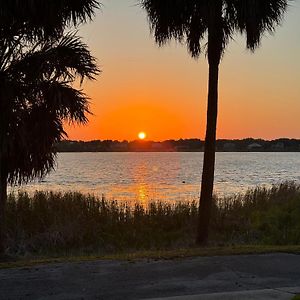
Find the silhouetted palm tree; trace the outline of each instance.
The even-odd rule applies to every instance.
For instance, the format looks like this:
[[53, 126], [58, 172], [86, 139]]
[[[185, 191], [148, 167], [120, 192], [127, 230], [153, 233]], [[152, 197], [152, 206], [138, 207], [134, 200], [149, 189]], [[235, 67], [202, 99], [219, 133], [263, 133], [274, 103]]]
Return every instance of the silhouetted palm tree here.
[[97, 6], [97, 2], [93, 0], [72, 0], [52, 1], [30, 0], [18, 1], [0, 1], [0, 253], [4, 250], [3, 237], [5, 209], [8, 183], [23, 183], [36, 177], [42, 177], [54, 166], [54, 144], [62, 139], [65, 134], [63, 127], [63, 122], [78, 123], [87, 123], [88, 98], [82, 91], [74, 87], [75, 83], [81, 83], [85, 78], [92, 79], [98, 72], [97, 66], [86, 45], [74, 34], [62, 35], [66, 25], [75, 25], [91, 18], [94, 10]]
[[181, 42], [186, 42], [188, 50], [193, 57], [197, 58], [204, 49], [206, 50], [209, 67], [209, 76], [207, 122], [202, 180], [199, 210], [199, 224], [197, 238], [198, 244], [203, 244], [207, 242], [212, 201], [214, 175], [217, 119], [218, 105], [218, 89], [219, 65], [223, 54], [229, 41], [232, 39], [235, 32], [239, 32], [246, 35], [247, 41], [247, 48], [253, 51], [260, 45], [261, 38], [266, 31], [273, 32], [276, 26], [281, 22], [289, 0], [142, 0], [141, 5], [147, 11], [151, 28], [154, 33], [156, 41], [159, 45], [165, 44], [168, 40], [175, 39]]

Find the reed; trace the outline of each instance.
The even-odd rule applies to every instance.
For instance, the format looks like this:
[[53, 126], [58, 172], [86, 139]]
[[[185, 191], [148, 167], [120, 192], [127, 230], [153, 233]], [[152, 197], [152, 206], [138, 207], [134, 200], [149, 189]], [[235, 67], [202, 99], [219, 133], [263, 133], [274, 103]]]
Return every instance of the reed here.
[[[193, 246], [197, 224], [197, 202], [185, 203], [152, 202], [147, 207], [137, 204], [133, 206], [118, 201], [108, 201], [104, 198], [100, 198], [75, 192], [71, 193], [37, 192], [31, 196], [24, 192], [9, 195], [8, 199], [6, 224], [7, 232], [7, 252], [14, 255], [72, 253], [78, 251], [86, 253], [108, 253], [124, 251], [167, 249]], [[262, 244], [274, 245], [291, 244], [300, 244], [300, 186], [293, 183], [283, 183], [268, 189], [263, 187], [252, 189], [245, 193], [223, 198], [215, 198], [213, 210], [210, 237], [210, 244], [214, 246]]]

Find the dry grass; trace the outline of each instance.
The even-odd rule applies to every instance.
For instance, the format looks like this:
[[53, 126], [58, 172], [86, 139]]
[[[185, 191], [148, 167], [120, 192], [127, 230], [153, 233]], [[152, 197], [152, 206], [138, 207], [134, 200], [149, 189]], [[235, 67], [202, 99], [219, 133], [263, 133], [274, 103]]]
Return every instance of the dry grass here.
[[[31, 197], [25, 193], [9, 196], [7, 208], [7, 254], [24, 257], [57, 255], [62, 256], [83, 256], [96, 253], [100, 256], [113, 253], [132, 253], [138, 251], [154, 251], [170, 249], [194, 249], [194, 242], [197, 223], [197, 203], [182, 203], [172, 204], [157, 202], [152, 203], [146, 208], [139, 205], [132, 207], [116, 202], [112, 202], [92, 196], [78, 193], [66, 193], [38, 192]], [[250, 190], [245, 194], [222, 199], [216, 199], [213, 211], [210, 236], [210, 246], [226, 248], [234, 246], [249, 245], [300, 245], [300, 187], [292, 182], [274, 186], [270, 189], [258, 188]]]

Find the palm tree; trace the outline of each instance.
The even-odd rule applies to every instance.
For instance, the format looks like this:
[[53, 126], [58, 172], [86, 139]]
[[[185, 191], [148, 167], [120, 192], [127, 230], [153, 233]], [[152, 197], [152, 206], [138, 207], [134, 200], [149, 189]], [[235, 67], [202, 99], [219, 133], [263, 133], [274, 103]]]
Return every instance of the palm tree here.
[[67, 135], [62, 127], [65, 122], [83, 124], [87, 123], [87, 116], [89, 112], [88, 98], [83, 92], [73, 87], [74, 82], [79, 78], [81, 82], [86, 78], [93, 79], [98, 72], [95, 60], [86, 47], [77, 36], [68, 34], [56, 41], [38, 42], [24, 52], [14, 53], [6, 67], [2, 69], [0, 75], [4, 80], [0, 88], [0, 98], [5, 100], [6, 106], [4, 111], [6, 136], [2, 139], [1, 166], [1, 181], [0, 192], [2, 205], [1, 210], [1, 219], [2, 239], [0, 239], [0, 247], [4, 248], [3, 242], [4, 214], [8, 183], [15, 184], [21, 184], [37, 177], [43, 177], [53, 168], [55, 161], [55, 150], [54, 145]]
[[246, 35], [246, 47], [252, 51], [260, 46], [261, 38], [265, 32], [274, 32], [276, 26], [280, 24], [288, 5], [288, 0], [142, 0], [141, 4], [148, 14], [149, 22], [157, 43], [163, 46], [168, 40], [174, 39], [186, 43], [189, 52], [193, 57], [198, 58], [202, 51], [206, 50], [209, 68], [207, 122], [203, 168], [199, 210], [199, 218], [197, 238], [197, 244], [206, 244], [208, 237], [212, 201], [214, 176], [217, 120], [218, 106], [218, 90], [219, 68], [221, 59], [229, 42], [236, 32]]
[[71, 0], [53, 1], [27, 0], [21, 1], [14, 0], [10, 1], [0, 1], [0, 253], [4, 252], [4, 238], [5, 210], [8, 183], [23, 183], [36, 177], [41, 177], [51, 170], [54, 165], [55, 152], [54, 144], [62, 139], [66, 134], [63, 129], [63, 122], [78, 123], [87, 123], [88, 97], [80, 90], [75, 88], [75, 83], [82, 83], [85, 78], [92, 79], [99, 71], [96, 65], [95, 58], [91, 56], [87, 46], [74, 34], [63, 34], [66, 25], [76, 25], [92, 18], [94, 9], [98, 6], [95, 0]]

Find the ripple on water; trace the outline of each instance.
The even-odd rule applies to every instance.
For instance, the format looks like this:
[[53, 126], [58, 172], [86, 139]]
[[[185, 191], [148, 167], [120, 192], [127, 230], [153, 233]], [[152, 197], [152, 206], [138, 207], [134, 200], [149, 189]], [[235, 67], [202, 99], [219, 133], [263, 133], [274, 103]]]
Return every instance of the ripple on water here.
[[[99, 195], [105, 194], [108, 199], [124, 200], [128, 201], [171, 200], [179, 201], [188, 200], [195, 200], [199, 198], [203, 153], [60, 153], [58, 157], [58, 169], [41, 181], [35, 181], [21, 188], [29, 192], [37, 190], [77, 191]], [[268, 185], [289, 180], [300, 181], [300, 153], [217, 153], [215, 184], [215, 192], [222, 196], [245, 191], [249, 188], [259, 185]], [[16, 191], [17, 187], [12, 189]]]

